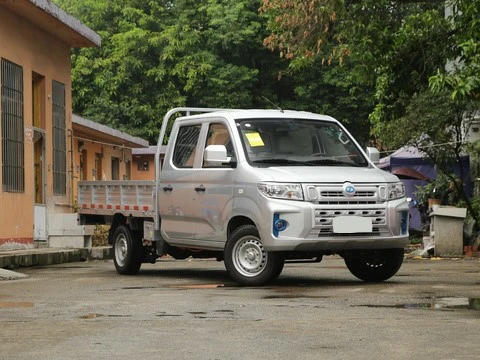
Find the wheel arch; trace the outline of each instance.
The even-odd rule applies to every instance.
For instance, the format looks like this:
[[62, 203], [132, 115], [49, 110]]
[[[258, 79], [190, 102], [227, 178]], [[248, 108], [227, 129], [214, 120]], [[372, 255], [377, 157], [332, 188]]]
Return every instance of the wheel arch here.
[[113, 216], [113, 217], [111, 221], [110, 226], [108, 237], [108, 243], [113, 246], [114, 240], [114, 236], [117, 228], [121, 225], [127, 225], [127, 218], [123, 215], [118, 213]]
[[238, 215], [230, 219], [227, 229], [227, 239], [229, 239], [232, 233], [238, 228], [244, 225], [252, 225], [256, 227], [256, 225], [253, 220], [245, 216]]

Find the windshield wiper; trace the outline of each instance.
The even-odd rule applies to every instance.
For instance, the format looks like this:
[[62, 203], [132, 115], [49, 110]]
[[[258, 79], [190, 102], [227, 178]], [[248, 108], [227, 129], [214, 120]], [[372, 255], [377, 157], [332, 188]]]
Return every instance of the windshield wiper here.
[[287, 165], [299, 165], [314, 166], [314, 164], [309, 161], [308, 162], [293, 160], [281, 158], [269, 158], [267, 159], [254, 160], [251, 162], [256, 163], [266, 164]]
[[306, 163], [313, 165], [338, 165], [347, 166], [358, 167], [365, 166], [365, 165], [348, 162], [330, 158], [324, 158], [320, 159], [316, 159], [307, 161]]

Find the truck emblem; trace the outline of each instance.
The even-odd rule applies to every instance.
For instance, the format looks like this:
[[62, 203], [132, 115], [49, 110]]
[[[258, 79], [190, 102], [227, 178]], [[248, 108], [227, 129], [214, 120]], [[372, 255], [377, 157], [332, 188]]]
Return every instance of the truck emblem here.
[[345, 196], [352, 196], [354, 195], [356, 191], [354, 185], [348, 182], [347, 182], [343, 184], [343, 192]]

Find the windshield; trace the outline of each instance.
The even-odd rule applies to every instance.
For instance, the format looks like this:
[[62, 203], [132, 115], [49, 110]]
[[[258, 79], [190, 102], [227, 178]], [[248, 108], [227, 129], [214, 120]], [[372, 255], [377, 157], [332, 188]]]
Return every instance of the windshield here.
[[304, 119], [237, 119], [236, 122], [248, 162], [254, 166], [345, 166], [364, 167], [368, 166], [368, 162], [348, 135], [335, 123], [330, 122]]

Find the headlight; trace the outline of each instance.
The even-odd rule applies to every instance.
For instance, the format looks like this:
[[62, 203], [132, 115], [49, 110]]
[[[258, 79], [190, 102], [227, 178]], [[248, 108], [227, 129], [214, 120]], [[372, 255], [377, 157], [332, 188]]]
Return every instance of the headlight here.
[[388, 184], [387, 187], [388, 191], [387, 192], [388, 196], [388, 200], [393, 200], [399, 198], [401, 198], [405, 196], [405, 188], [403, 182], [398, 182], [400, 183], [396, 183]]
[[264, 195], [268, 197], [274, 198], [294, 200], [304, 200], [302, 188], [300, 184], [290, 183], [258, 183], [258, 190]]

